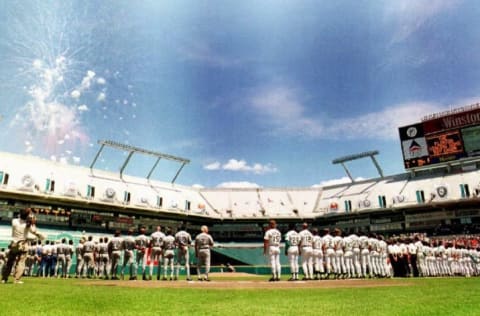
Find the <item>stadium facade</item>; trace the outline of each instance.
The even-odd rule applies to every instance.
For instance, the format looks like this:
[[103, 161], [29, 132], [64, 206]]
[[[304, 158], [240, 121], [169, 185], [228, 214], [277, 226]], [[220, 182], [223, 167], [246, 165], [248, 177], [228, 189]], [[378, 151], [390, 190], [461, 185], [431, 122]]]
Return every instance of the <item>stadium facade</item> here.
[[[387, 235], [421, 231], [431, 234], [471, 233], [480, 231], [480, 160], [476, 154], [480, 145], [475, 118], [480, 109], [477, 105], [452, 113], [444, 113], [399, 129], [406, 172], [385, 177], [381, 171], [377, 178], [321, 187], [297, 188], [258, 188], [254, 189], [198, 188], [179, 185], [174, 182], [162, 182], [123, 174], [123, 168], [117, 173], [90, 168], [56, 162], [31, 156], [0, 152], [0, 239], [4, 245], [9, 241], [9, 224], [20, 208], [31, 207], [36, 214], [38, 225], [60, 231], [110, 234], [119, 229], [123, 231], [145, 225], [150, 231], [158, 225], [176, 227], [185, 224], [194, 232], [203, 224], [209, 225], [215, 241], [261, 242], [265, 223], [274, 217], [283, 229], [289, 224], [306, 221], [317, 227], [340, 228], [345, 231], [371, 231]], [[444, 140], [448, 150], [439, 153], [439, 140]], [[432, 128], [441, 122], [457, 122], [446, 127]], [[180, 160], [182, 167], [188, 160]]]

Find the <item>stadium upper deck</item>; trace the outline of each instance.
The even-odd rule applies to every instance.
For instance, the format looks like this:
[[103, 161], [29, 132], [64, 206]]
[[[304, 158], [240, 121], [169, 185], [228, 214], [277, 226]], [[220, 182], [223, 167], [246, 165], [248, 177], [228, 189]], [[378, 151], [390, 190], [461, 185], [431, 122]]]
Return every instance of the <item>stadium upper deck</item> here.
[[[250, 232], [254, 231], [253, 237], [261, 236], [263, 223], [269, 218], [276, 218], [280, 223], [310, 221], [318, 226], [337, 227], [348, 229], [394, 232], [460, 223], [473, 224], [480, 223], [479, 174], [478, 162], [471, 162], [466, 165], [452, 164], [444, 168], [436, 168], [319, 188], [268, 188], [248, 189], [196, 188], [124, 175], [120, 176], [116, 173], [59, 163], [34, 157], [7, 153], [0, 153], [0, 221], [8, 222], [18, 208], [29, 206], [35, 209], [40, 223], [72, 229], [92, 229], [108, 231], [142, 225], [149, 227], [159, 224], [177, 226], [181, 221], [193, 226], [204, 223], [211, 224], [214, 232], [221, 233], [222, 226], [231, 231]], [[245, 223], [254, 224], [246, 229]]]

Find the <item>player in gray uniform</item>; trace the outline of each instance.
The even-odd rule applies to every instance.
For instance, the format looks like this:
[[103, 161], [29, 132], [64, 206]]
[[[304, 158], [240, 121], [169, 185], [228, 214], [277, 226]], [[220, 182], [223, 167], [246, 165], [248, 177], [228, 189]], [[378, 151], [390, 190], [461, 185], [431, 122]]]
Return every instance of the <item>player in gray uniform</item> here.
[[99, 244], [97, 245], [97, 249], [98, 265], [99, 263], [98, 270], [98, 276], [108, 280], [109, 276], [109, 260], [108, 243], [108, 239], [109, 238], [105, 237], [99, 239]]
[[[111, 267], [111, 279], [114, 280], [118, 280], [118, 266], [120, 265], [121, 257], [121, 253], [123, 242], [122, 236], [121, 238], [120, 236], [120, 232], [121, 231], [117, 230], [114, 235], [114, 236], [108, 243], [108, 251]], [[122, 271], [123, 273], [123, 268]]]
[[169, 266], [170, 268], [170, 281], [174, 280], [173, 279], [174, 273], [174, 261], [175, 253], [174, 254], [175, 247], [175, 238], [172, 234], [172, 232], [171, 228], [168, 228], [166, 232], [166, 236], [163, 240], [163, 251], [164, 269], [164, 273], [163, 280], [167, 280], [168, 270]]
[[161, 273], [162, 257], [162, 251], [163, 239], [165, 235], [161, 230], [161, 226], [157, 226], [157, 227], [155, 232], [151, 234], [150, 239], [151, 237], [151, 253], [149, 273], [150, 273], [150, 279], [152, 278], [154, 267], [154, 263], [156, 260], [157, 264], [157, 280], [161, 279], [160, 278]]
[[298, 266], [299, 253], [299, 249], [300, 237], [298, 233], [294, 224], [290, 224], [289, 230], [285, 236], [285, 244], [286, 242], [285, 251], [285, 255], [288, 257], [291, 275], [288, 281], [294, 281], [298, 280], [299, 264]]
[[[35, 266], [36, 260], [36, 243], [29, 245], [27, 252], [27, 255], [25, 263], [26, 265], [25, 270], [25, 274], [29, 276], [33, 276], [33, 271]], [[0, 270], [1, 272], [1, 268]]]
[[[57, 275], [57, 277], [61, 277], [66, 278], [67, 272], [66, 258], [66, 254], [68, 250], [68, 247], [66, 243], [66, 239], [64, 237], [59, 244], [57, 246], [57, 262], [55, 275]], [[59, 271], [61, 267], [61, 274], [59, 274]]]
[[76, 272], [75, 277], [78, 278], [82, 276], [83, 274], [84, 267], [83, 252], [83, 246], [85, 241], [83, 238], [79, 240], [79, 244], [77, 245], [75, 249], [76, 261]]
[[269, 226], [264, 236], [264, 256], [268, 256], [268, 257], [272, 272], [272, 276], [269, 280], [270, 282], [275, 281], [280, 281], [281, 275], [280, 250], [281, 234], [276, 227], [276, 221], [272, 219], [269, 223]]
[[[197, 260], [197, 270], [198, 280], [202, 280], [209, 281], [208, 275], [210, 271], [210, 263], [211, 257], [210, 250], [213, 246], [214, 242], [211, 236], [208, 232], [208, 227], [204, 225], [201, 228], [201, 233], [196, 236], [195, 241], [195, 253]], [[204, 272], [204, 276], [205, 277], [201, 278], [201, 268], [203, 265], [205, 268]]]
[[83, 272], [83, 276], [87, 276], [87, 278], [91, 278], [94, 277], [95, 263], [94, 259], [95, 255], [95, 244], [93, 240], [93, 236], [88, 236], [88, 240], [84, 243], [83, 248], [83, 255], [85, 268]]
[[192, 242], [191, 235], [187, 232], [185, 227], [182, 226], [179, 231], [175, 235], [175, 241], [177, 249], [177, 267], [175, 279], [179, 279], [179, 271], [183, 263], [185, 265], [186, 275], [186, 280], [191, 281], [190, 273], [189, 254], [189, 247]]
[[130, 274], [129, 280], [136, 280], [137, 268], [135, 261], [134, 253], [135, 245], [135, 240], [132, 235], [134, 230], [130, 229], [127, 232], [127, 236], [123, 239], [122, 248], [124, 252], [123, 263], [121, 275], [121, 278], [124, 279], [125, 269], [128, 265], [129, 271], [129, 276]]
[[141, 266], [142, 270], [142, 280], [147, 280], [146, 275], [147, 250], [149, 246], [150, 242], [149, 238], [145, 235], [146, 231], [146, 227], [141, 227], [140, 230], [140, 235], [139, 235], [135, 238], [136, 260], [136, 267]]
[[70, 277], [70, 272], [72, 264], [72, 260], [74, 252], [75, 252], [73, 240], [70, 239], [66, 248], [66, 252], [65, 256], [66, 262], [66, 277]]
[[303, 223], [302, 227], [302, 231], [299, 232], [300, 240], [299, 249], [299, 253], [302, 259], [302, 268], [304, 275], [304, 280], [309, 280], [313, 279], [313, 237], [312, 233], [308, 230], [308, 223]]

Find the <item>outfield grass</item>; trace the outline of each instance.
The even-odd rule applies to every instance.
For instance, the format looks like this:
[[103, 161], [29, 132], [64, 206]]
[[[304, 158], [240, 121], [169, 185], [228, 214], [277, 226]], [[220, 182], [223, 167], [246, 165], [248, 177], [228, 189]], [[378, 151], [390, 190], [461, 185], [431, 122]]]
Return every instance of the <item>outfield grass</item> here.
[[[15, 285], [11, 283], [0, 286], [0, 315], [179, 315], [330, 315], [334, 316], [347, 315], [480, 315], [480, 278], [400, 279], [409, 286], [359, 288], [251, 289], [238, 289], [234, 290], [222, 289], [174, 288], [138, 288], [111, 286], [87, 285], [90, 280], [75, 280], [25, 278], [25, 284]], [[388, 283], [389, 279], [380, 281]], [[258, 281], [258, 277], [251, 280]]]

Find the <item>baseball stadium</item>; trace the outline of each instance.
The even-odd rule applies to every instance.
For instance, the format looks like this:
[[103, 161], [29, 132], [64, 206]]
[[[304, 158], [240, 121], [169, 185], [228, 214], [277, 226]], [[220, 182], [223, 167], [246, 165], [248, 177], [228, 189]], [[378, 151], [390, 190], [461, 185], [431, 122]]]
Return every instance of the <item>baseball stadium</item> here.
[[[267, 188], [245, 189], [197, 188], [177, 184], [176, 179], [189, 160], [184, 158], [105, 140], [98, 141], [98, 151], [88, 168], [49, 161], [32, 156], [4, 153], [0, 154], [0, 221], [0, 248], [7, 249], [11, 239], [10, 222], [25, 208], [31, 209], [38, 227], [52, 246], [68, 240], [77, 245], [89, 238], [96, 242], [120, 232], [122, 236], [132, 232], [137, 236], [142, 228], [150, 235], [158, 226], [174, 231], [185, 229], [195, 236], [205, 224], [214, 240], [211, 257], [211, 283], [196, 279], [194, 247], [189, 247], [191, 278], [183, 266], [173, 281], [166, 278], [145, 278], [145, 266], [134, 266], [137, 271], [130, 270], [122, 280], [114, 279], [108, 270], [103, 275], [98, 267], [87, 276], [75, 266], [77, 253], [73, 255], [71, 266], [51, 267], [51, 273], [41, 265], [43, 254], [33, 242], [32, 261], [27, 267], [24, 288], [5, 285], [0, 301], [9, 314], [21, 313], [15, 306], [18, 295], [27, 295], [34, 302], [43, 301], [33, 314], [55, 314], [61, 310], [41, 311], [41, 307], [56, 304], [75, 305], [61, 314], [148, 314], [157, 307], [143, 304], [144, 299], [161, 302], [159, 309], [181, 314], [237, 314], [272, 312], [271, 303], [279, 314], [292, 314], [296, 304], [307, 305], [322, 301], [320, 313], [335, 312], [380, 315], [389, 314], [389, 300], [400, 300], [390, 313], [394, 315], [439, 314], [474, 315], [478, 308], [479, 269], [478, 238], [480, 227], [479, 141], [478, 137], [480, 106], [476, 104], [452, 111], [430, 115], [418, 123], [400, 127], [399, 132], [406, 173], [385, 176], [376, 158], [377, 150], [333, 159], [332, 164], [342, 166], [351, 181], [347, 183], [313, 188]], [[327, 259], [327, 241], [321, 247], [326, 259], [313, 269], [319, 277], [304, 278], [292, 283], [286, 240], [281, 241], [279, 282], [267, 282], [272, 268], [263, 252], [264, 235], [272, 218], [276, 221], [278, 230], [284, 235], [292, 227], [299, 232], [301, 225], [323, 231], [340, 232], [344, 239], [350, 234], [376, 236], [403, 243], [410, 237], [423, 236], [425, 256], [454, 259], [448, 249], [469, 249], [459, 257], [469, 258], [471, 271], [463, 272], [451, 269], [434, 273], [426, 268], [418, 267], [419, 272], [412, 271], [412, 262], [407, 262], [409, 273], [398, 278], [390, 257], [384, 256], [386, 270], [375, 271], [373, 261], [366, 264], [365, 273], [342, 267], [336, 268]], [[118, 172], [107, 172], [95, 168], [96, 160], [106, 146], [129, 153]], [[129, 176], [123, 172], [133, 155], [148, 155], [156, 158], [149, 174], [144, 178]], [[359, 181], [352, 178], [347, 163], [357, 159], [370, 159], [379, 173], [377, 178]], [[150, 176], [161, 159], [178, 163], [175, 177], [169, 182], [155, 181]], [[151, 262], [147, 253], [146, 265], [153, 275], [161, 276], [162, 263]], [[421, 303], [424, 299], [435, 303], [427, 308]], [[304, 314], [316, 314], [314, 309], [306, 308]], [[309, 275], [302, 266], [296, 273]], [[347, 242], [343, 241], [341, 248], [347, 253]], [[392, 253], [390, 242], [386, 252]], [[419, 256], [419, 250], [409, 254]], [[444, 122], [457, 122], [447, 126]], [[367, 249], [376, 248], [369, 243]]]
[[480, 6], [478, 1], [407, 0], [379, 1], [244, 0], [240, 1], [150, 0], [2, 0], [0, 8], [0, 315], [224, 315], [480, 316], [480, 53]]

